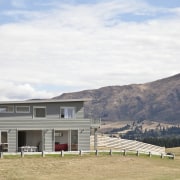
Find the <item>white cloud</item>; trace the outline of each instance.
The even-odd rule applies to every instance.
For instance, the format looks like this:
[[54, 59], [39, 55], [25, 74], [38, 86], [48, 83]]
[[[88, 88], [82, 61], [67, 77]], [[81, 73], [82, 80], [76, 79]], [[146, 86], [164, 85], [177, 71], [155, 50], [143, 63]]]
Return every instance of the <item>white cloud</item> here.
[[[155, 19], [139, 23], [135, 22], [124, 22], [120, 19], [117, 19], [116, 15], [128, 12], [137, 13], [151, 13], [158, 10], [156, 8], [152, 9], [146, 4], [139, 1], [113, 1], [109, 2], [102, 2], [97, 4], [87, 5], [65, 5], [57, 6], [55, 10], [44, 13], [36, 12], [32, 15], [25, 11], [26, 16], [31, 19], [20, 23], [9, 24], [0, 26], [0, 81], [2, 81], [0, 88], [1, 95], [0, 99], [24, 99], [36, 97], [50, 97], [55, 93], [50, 93], [45, 90], [43, 92], [36, 87], [40, 84], [52, 86], [59, 86], [59, 93], [62, 91], [60, 86], [66, 87], [70, 87], [78, 90], [90, 88], [95, 88], [108, 85], [119, 85], [145, 82], [172, 75], [179, 72], [180, 62], [179, 63], [180, 33], [180, 23], [179, 18], [174, 16], [173, 19]], [[117, 21], [113, 26], [107, 26], [111, 21]]]
[[5, 82], [1, 81], [0, 92], [0, 98], [2, 101], [11, 100], [27, 99], [40, 98], [51, 98], [56, 95], [45, 90], [36, 90], [29, 84], [17, 84], [10, 82]]

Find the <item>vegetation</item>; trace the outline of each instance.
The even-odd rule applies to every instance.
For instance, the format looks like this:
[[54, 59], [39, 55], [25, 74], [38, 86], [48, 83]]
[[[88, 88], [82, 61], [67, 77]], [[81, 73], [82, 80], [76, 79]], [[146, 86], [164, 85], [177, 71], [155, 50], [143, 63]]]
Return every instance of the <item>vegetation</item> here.
[[117, 132], [126, 130], [130, 129], [131, 126], [128, 124], [120, 128], [117, 128], [113, 129], [107, 133], [109, 133], [109, 134], [113, 133], [117, 133]]
[[148, 143], [161, 146], [165, 146], [166, 148], [171, 147], [179, 147], [180, 145], [180, 127], [171, 127], [166, 129], [160, 127], [156, 129], [146, 130], [143, 132], [141, 127], [137, 127], [133, 130], [128, 132], [123, 136], [121, 137], [128, 139], [137, 140]]
[[162, 137], [160, 138], [145, 138], [144, 137], [143, 142], [156, 145], [161, 146], [163, 146], [167, 148], [174, 147], [179, 147], [180, 145], [180, 138], [172, 137], [166, 138], [162, 138]]

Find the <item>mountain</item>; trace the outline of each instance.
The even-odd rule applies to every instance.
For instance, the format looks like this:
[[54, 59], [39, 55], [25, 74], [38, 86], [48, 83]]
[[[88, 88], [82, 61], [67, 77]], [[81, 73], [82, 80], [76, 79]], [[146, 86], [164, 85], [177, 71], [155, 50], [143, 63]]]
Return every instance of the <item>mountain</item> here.
[[118, 121], [127, 120], [138, 121], [149, 120], [161, 122], [180, 123], [180, 74], [163, 79], [143, 84], [136, 84], [121, 86], [111, 86], [103, 87], [98, 89], [90, 90], [86, 90], [78, 92], [70, 93], [65, 93], [61, 95], [53, 98], [56, 99], [87, 98], [91, 98], [92, 100], [85, 103], [85, 116], [89, 118], [100, 118], [103, 120]]

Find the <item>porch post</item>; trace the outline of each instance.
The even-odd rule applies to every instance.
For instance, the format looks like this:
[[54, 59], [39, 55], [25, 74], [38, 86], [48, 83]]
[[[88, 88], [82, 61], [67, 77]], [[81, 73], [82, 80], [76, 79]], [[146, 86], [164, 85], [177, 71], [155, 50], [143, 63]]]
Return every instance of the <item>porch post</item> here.
[[[16, 128], [16, 152], [18, 152], [19, 151], [19, 147], [18, 147], [19, 141], [18, 141], [18, 128]], [[9, 152], [9, 147], [8, 147], [8, 152]], [[8, 145], [9, 146], [9, 145]]]
[[71, 128], [69, 131], [69, 151], [71, 151]]
[[53, 129], [52, 132], [52, 150], [55, 151], [55, 129]]
[[44, 145], [45, 134], [45, 130], [43, 128], [42, 131], [42, 139], [41, 148], [42, 152], [45, 150]]

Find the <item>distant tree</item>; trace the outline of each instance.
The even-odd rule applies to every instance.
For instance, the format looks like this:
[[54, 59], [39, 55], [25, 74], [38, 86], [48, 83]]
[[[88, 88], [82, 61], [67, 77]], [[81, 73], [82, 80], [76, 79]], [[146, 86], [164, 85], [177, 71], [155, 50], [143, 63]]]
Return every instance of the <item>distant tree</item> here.
[[137, 127], [133, 130], [128, 132], [124, 135], [121, 137], [128, 139], [137, 140], [148, 143], [161, 146], [170, 147], [175, 147], [180, 146], [180, 128], [178, 127], [172, 127], [165, 129], [164, 127], [160, 129], [153, 129], [149, 130], [145, 129], [144, 133], [140, 127]]

